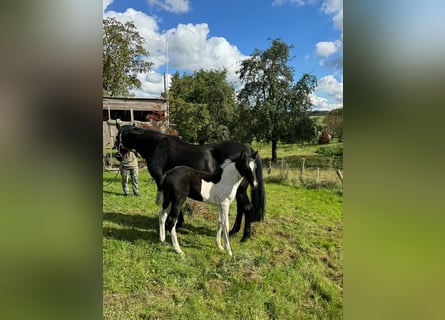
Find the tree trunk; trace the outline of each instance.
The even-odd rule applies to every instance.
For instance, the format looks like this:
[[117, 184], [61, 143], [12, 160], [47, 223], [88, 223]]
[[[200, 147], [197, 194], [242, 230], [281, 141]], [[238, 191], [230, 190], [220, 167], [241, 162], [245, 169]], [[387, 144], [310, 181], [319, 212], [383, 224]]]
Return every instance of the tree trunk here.
[[272, 161], [276, 161], [277, 157], [277, 142], [279, 141], [275, 140], [272, 140]]

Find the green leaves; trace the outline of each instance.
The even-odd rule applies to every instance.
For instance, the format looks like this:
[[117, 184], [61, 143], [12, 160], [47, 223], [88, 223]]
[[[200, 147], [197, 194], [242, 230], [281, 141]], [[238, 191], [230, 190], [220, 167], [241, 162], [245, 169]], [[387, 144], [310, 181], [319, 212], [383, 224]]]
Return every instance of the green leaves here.
[[263, 51], [256, 49], [250, 58], [243, 61], [239, 73], [240, 79], [245, 85], [237, 96], [241, 103], [250, 106], [251, 114], [254, 119], [252, 129], [257, 140], [270, 141], [276, 141], [294, 142], [311, 140], [314, 136], [313, 122], [309, 118], [309, 112], [311, 107], [310, 95], [315, 88], [317, 81], [315, 76], [305, 73], [298, 82], [294, 83], [293, 75], [294, 71], [288, 64], [290, 58], [289, 51], [292, 47], [278, 39], [274, 39], [270, 48]]
[[103, 20], [103, 96], [130, 96], [129, 90], [135, 88], [141, 88], [141, 83], [137, 77], [137, 73], [145, 73], [150, 70], [153, 63], [143, 59], [150, 53], [144, 47], [146, 42], [140, 35], [133, 22], [120, 23], [114, 18], [108, 18]]
[[191, 75], [185, 74], [181, 77], [179, 73], [175, 73], [172, 78], [172, 84], [169, 92], [172, 122], [176, 125], [176, 128], [185, 141], [192, 142], [209, 142], [225, 140], [229, 139], [232, 135], [232, 129], [235, 117], [235, 113], [234, 88], [226, 82], [226, 70], [220, 71], [212, 70], [208, 71], [200, 70], [195, 72]]

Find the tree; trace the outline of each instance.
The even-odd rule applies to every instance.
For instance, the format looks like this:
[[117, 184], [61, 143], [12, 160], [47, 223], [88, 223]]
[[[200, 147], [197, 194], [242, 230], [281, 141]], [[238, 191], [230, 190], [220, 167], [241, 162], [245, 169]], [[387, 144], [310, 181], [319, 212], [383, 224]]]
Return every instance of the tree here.
[[217, 71], [213, 70], [209, 71], [200, 70], [195, 72], [191, 75], [185, 74], [181, 77], [177, 72], [173, 75], [171, 85], [169, 92], [170, 104], [170, 113], [171, 119], [180, 135], [188, 142], [197, 142], [201, 143], [225, 140], [231, 138], [232, 126], [235, 109], [235, 97], [234, 88], [226, 82], [227, 70]]
[[315, 88], [317, 82], [315, 76], [305, 73], [298, 82], [294, 83], [293, 74], [294, 70], [287, 65], [289, 61], [289, 50], [294, 47], [289, 45], [276, 38], [269, 49], [262, 51], [255, 49], [251, 57], [243, 61], [239, 73], [240, 79], [244, 85], [237, 97], [242, 105], [248, 105], [250, 110], [251, 124], [250, 128], [258, 141], [272, 142], [272, 161], [276, 160], [277, 156], [276, 151], [278, 141], [289, 142], [306, 141], [313, 140], [314, 131], [312, 120], [308, 117], [311, 106], [309, 95]]
[[343, 108], [339, 108], [331, 111], [326, 115], [323, 121], [323, 122], [325, 126], [326, 130], [335, 136], [340, 140], [342, 140], [343, 134]]
[[150, 53], [144, 48], [145, 42], [144, 38], [140, 36], [133, 22], [120, 23], [114, 18], [103, 19], [103, 96], [130, 96], [129, 89], [141, 88], [141, 83], [136, 74], [149, 72], [153, 63], [143, 60]]

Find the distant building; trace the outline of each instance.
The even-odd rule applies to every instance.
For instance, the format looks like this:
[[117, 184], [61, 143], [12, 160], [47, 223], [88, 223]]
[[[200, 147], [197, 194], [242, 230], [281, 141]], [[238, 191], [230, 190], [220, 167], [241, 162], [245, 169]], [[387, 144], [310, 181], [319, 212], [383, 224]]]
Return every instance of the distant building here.
[[156, 99], [146, 98], [125, 98], [103, 97], [103, 155], [106, 156], [107, 148], [113, 147], [117, 133], [116, 120], [119, 120], [121, 124], [134, 124], [141, 127], [152, 127], [162, 131], [168, 131], [169, 127], [168, 118], [168, 103], [166, 99], [160, 98]]

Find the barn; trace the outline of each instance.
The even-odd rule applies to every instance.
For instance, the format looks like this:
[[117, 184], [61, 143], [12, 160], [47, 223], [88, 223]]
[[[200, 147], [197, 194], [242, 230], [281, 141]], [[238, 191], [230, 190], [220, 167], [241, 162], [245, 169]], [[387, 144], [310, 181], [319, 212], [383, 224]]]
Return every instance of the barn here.
[[[162, 98], [125, 98], [103, 97], [103, 145], [104, 165], [105, 163], [106, 157], [111, 157], [111, 152], [110, 148], [114, 145], [115, 138], [117, 133], [116, 121], [118, 121], [122, 124], [134, 124], [143, 127], [151, 127], [158, 128], [162, 131], [168, 131], [169, 127], [168, 116], [168, 103], [166, 99]], [[107, 149], [109, 154], [107, 156]]]

